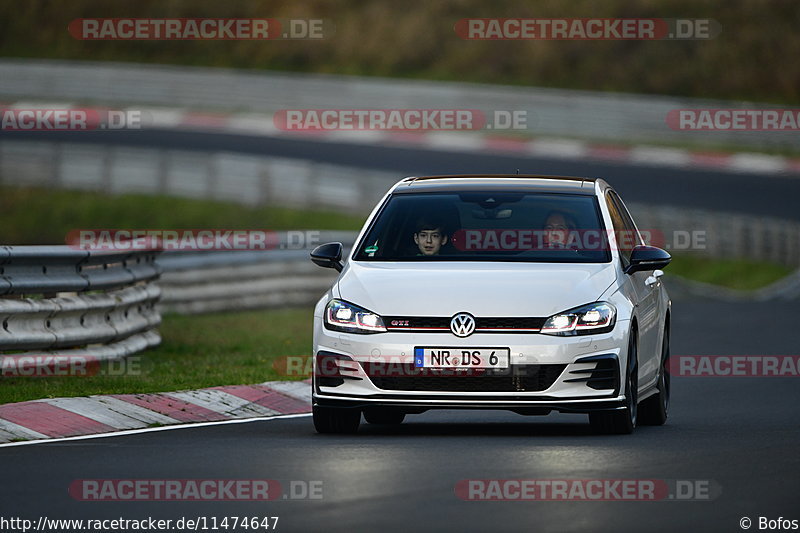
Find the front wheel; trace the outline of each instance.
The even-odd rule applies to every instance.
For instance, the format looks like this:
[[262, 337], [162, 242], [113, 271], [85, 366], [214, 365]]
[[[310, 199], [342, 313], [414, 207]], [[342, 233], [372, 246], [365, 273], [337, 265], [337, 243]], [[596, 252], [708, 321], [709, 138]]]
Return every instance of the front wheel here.
[[312, 415], [315, 428], [318, 433], [327, 434], [349, 434], [356, 433], [360, 424], [361, 412], [359, 409], [342, 408], [333, 408], [314, 405], [312, 408]]
[[636, 332], [632, 330], [628, 348], [628, 362], [624, 380], [625, 400], [625, 405], [623, 409], [607, 412], [590, 413], [589, 417], [590, 423], [595, 432], [606, 434], [632, 434], [637, 422], [638, 402], [638, 356]]

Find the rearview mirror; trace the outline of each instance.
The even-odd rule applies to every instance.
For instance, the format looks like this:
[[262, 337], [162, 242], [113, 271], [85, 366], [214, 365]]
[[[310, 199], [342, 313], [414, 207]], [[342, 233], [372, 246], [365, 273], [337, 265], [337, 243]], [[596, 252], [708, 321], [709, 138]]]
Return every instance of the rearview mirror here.
[[662, 249], [656, 247], [641, 245], [637, 245], [632, 251], [630, 262], [629, 266], [625, 270], [625, 274], [631, 274], [635, 272], [642, 271], [660, 270], [667, 266], [671, 260], [671, 255]]
[[315, 248], [310, 254], [311, 260], [317, 265], [326, 268], [333, 268], [340, 272], [342, 271], [343, 267], [341, 260], [342, 259], [343, 247], [342, 243], [336, 242], [323, 244]]

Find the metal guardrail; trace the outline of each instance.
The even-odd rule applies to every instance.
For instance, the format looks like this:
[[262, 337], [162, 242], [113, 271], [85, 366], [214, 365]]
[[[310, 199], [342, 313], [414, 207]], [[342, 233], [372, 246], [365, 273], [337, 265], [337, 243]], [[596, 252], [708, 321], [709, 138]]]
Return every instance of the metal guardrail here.
[[367, 213], [384, 192], [401, 177], [397, 173], [287, 158], [245, 155], [227, 152], [200, 153], [192, 151], [63, 143], [3, 139], [0, 143], [0, 184], [100, 191], [115, 194], [131, 193], [158, 194], [228, 201], [249, 205], [277, 204], [289, 207], [326, 209], [362, 213]]
[[67, 246], [7, 246], [0, 249], [0, 352], [90, 356], [96, 359], [114, 359], [159, 344], [161, 338], [156, 330], [162, 320], [155, 306], [161, 291], [156, 282], [160, 272], [153, 252], [93, 252], [73, 249]]
[[[163, 270], [160, 282], [162, 296], [159, 306], [162, 311], [188, 314], [313, 305], [337, 278], [335, 272], [315, 266], [309, 259], [309, 249], [316, 243], [309, 243], [309, 247], [301, 249], [279, 249], [266, 251], [208, 252], [163, 252], [158, 260]], [[354, 244], [356, 232], [320, 232], [318, 242], [340, 241], [349, 249]], [[283, 242], [286, 246], [284, 233]]]
[[181, 106], [214, 110], [272, 113], [282, 109], [331, 108], [335, 109], [404, 108], [503, 110], [527, 111], [529, 133], [544, 137], [567, 137], [587, 140], [694, 143], [762, 148], [773, 147], [798, 147], [798, 137], [780, 132], [683, 132], [670, 129], [665, 121], [669, 111], [687, 108], [729, 108], [776, 107], [765, 104], [629, 94], [463, 83], [290, 73], [261, 72], [216, 68], [25, 59], [21, 60], [5, 59], [0, 62], [0, 98], [103, 103], [109, 105]]
[[51, 293], [95, 291], [122, 287], [140, 281], [147, 281], [157, 278], [158, 270], [153, 253], [118, 252], [100, 252], [81, 250], [67, 246], [0, 246], [0, 295], [44, 294]]
[[[667, 242], [672, 242], [671, 236], [679, 232], [686, 236], [692, 232], [699, 232], [700, 240], [696, 245], [683, 250], [689, 253], [698, 253], [708, 257], [732, 259], [746, 259], [754, 261], [775, 263], [794, 268], [800, 268], [800, 222], [782, 219], [671, 206], [637, 204], [628, 204], [639, 229], [656, 229], [667, 237]], [[673, 242], [669, 252], [682, 251]]]

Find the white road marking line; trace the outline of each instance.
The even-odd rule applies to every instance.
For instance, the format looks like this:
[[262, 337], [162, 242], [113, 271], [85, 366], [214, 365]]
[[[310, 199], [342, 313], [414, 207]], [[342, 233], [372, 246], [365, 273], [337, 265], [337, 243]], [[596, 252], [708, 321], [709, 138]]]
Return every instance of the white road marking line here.
[[178, 126], [183, 122], [185, 114], [183, 110], [167, 108], [137, 108], [129, 107], [125, 110], [134, 111], [140, 111], [142, 119], [142, 128], [153, 127], [165, 128]]
[[268, 136], [276, 136], [285, 133], [275, 126], [272, 115], [238, 114], [232, 116], [228, 122], [227, 128], [233, 131], [242, 132], [256, 133]]
[[685, 166], [691, 164], [691, 153], [685, 150], [647, 146], [635, 146], [630, 151], [628, 161], [638, 162], [661, 165], [678, 166]]
[[738, 153], [731, 156], [728, 168], [740, 171], [765, 172], [782, 172], [788, 170], [789, 164], [784, 157], [753, 153]]
[[528, 145], [528, 152], [538, 156], [561, 158], [581, 158], [587, 156], [589, 151], [589, 146], [585, 143], [578, 141], [552, 139], [554, 140], [543, 139], [531, 141]]
[[485, 148], [487, 143], [485, 135], [476, 134], [445, 132], [430, 132], [427, 136], [427, 146], [431, 148], [436, 148], [457, 151], [473, 151]]

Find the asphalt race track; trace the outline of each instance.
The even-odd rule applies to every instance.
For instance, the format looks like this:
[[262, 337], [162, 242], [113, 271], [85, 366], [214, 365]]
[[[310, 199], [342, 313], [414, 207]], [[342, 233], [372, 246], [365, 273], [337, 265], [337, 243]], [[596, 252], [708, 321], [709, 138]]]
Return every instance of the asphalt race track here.
[[768, 174], [737, 173], [703, 169], [692, 169], [611, 162], [546, 158], [511, 153], [499, 154], [436, 151], [412, 147], [382, 146], [203, 132], [159, 130], [128, 130], [111, 132], [61, 132], [57, 131], [0, 133], [0, 139], [33, 139], [74, 143], [97, 143], [170, 149], [193, 150], [204, 152], [223, 151], [304, 159], [343, 165], [397, 171], [398, 179], [407, 175], [474, 173], [514, 173], [518, 169], [523, 173], [603, 177], [617, 189], [625, 201], [679, 206], [800, 220], [797, 200], [800, 196], [800, 178]]
[[[0, 515], [30, 518], [160, 518], [244, 516], [279, 516], [278, 531], [558, 531], [740, 531], [739, 520], [747, 515], [757, 531], [758, 517], [799, 519], [800, 459], [797, 452], [800, 439], [800, 390], [795, 378], [674, 378], [670, 419], [664, 427], [641, 427], [631, 436], [594, 436], [583, 415], [520, 416], [512, 413], [448, 411], [412, 416], [399, 428], [363, 425], [358, 436], [324, 436], [315, 434], [309, 417], [163, 431], [127, 436], [0, 448], [4, 483], [0, 484]], [[797, 353], [795, 303], [725, 304], [692, 300], [674, 302], [673, 355], [776, 355]], [[453, 492], [457, 481], [468, 479], [609, 479], [702, 480], [720, 491], [713, 500], [639, 502], [635, 501], [505, 502], [460, 500]], [[286, 489], [290, 481], [322, 481], [322, 499], [266, 502], [79, 502], [68, 495], [68, 486], [76, 479], [276, 479]]]
[[[800, 456], [800, 389], [796, 378], [674, 378], [670, 419], [665, 427], [641, 427], [631, 436], [598, 436], [591, 434], [585, 415], [525, 417], [511, 413], [449, 411], [410, 416], [401, 427], [363, 426], [357, 436], [317, 436], [308, 417], [161, 431], [133, 435], [0, 448], [3, 482], [0, 486], [0, 516], [97, 519], [158, 517], [167, 519], [236, 516], [280, 516], [277, 531], [672, 531], [741, 531], [740, 519], [748, 517], [757, 531], [759, 517], [800, 519]], [[21, 138], [156, 146], [207, 151], [222, 150], [302, 158], [388, 170], [404, 174], [508, 172], [570, 174], [606, 177], [629, 202], [677, 205], [799, 219], [800, 179], [773, 176], [502, 155], [455, 153], [403, 148], [186, 132], [151, 131], [80, 134], [51, 132], [14, 135]], [[788, 302], [730, 304], [693, 299], [673, 302], [672, 355], [797, 355], [797, 304]], [[706, 500], [641, 502], [603, 501], [464, 501], [455, 495], [456, 482], [471, 479], [597, 479], [698, 480], [715, 488], [715, 498]], [[71, 482], [81, 479], [275, 479], [287, 490], [291, 481], [322, 481], [322, 499], [261, 502], [80, 502], [67, 493]]]

